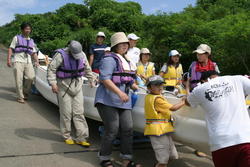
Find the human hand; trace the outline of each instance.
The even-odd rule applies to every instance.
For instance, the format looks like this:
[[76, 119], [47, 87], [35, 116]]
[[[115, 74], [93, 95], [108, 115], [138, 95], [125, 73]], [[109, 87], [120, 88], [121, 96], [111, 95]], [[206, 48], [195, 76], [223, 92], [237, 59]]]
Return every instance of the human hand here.
[[39, 67], [40, 65], [38, 61], [37, 61], [33, 64], [35, 64], [35, 67]]
[[96, 83], [95, 81], [91, 81], [90, 83], [89, 81], [89, 84], [91, 88], [95, 87]]
[[127, 94], [121, 91], [118, 95], [120, 99], [123, 103], [125, 103], [129, 101], [129, 98]]
[[52, 87], [52, 92], [57, 94], [58, 92], [58, 88], [57, 84], [54, 84], [50, 87]]
[[12, 67], [12, 64], [10, 59], [7, 60], [7, 65], [8, 67]]

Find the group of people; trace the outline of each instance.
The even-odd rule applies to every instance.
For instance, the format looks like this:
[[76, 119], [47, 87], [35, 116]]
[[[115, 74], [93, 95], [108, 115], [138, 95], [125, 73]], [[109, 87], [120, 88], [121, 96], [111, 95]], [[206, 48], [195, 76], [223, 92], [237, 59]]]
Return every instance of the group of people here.
[[[86, 76], [92, 88], [95, 84], [96, 78], [93, 72], [99, 75], [98, 81], [99, 85], [97, 89], [94, 104], [104, 124], [104, 131], [98, 156], [102, 167], [114, 167], [111, 160], [112, 150], [112, 141], [119, 135], [121, 141], [120, 152], [123, 167], [138, 167], [142, 166], [133, 161], [133, 134], [132, 103], [131, 96], [134, 91], [138, 90], [140, 86], [147, 86], [148, 94], [145, 98], [145, 116], [146, 122], [144, 134], [149, 137], [158, 163], [154, 166], [161, 167], [166, 167], [170, 159], [177, 159], [178, 155], [171, 136], [174, 131], [174, 122], [172, 112], [177, 110], [186, 105], [194, 107], [200, 104], [206, 111], [206, 119], [213, 160], [216, 167], [245, 167], [250, 166], [250, 121], [245, 103], [245, 96], [250, 94], [250, 80], [242, 76], [218, 76], [219, 72], [218, 66], [211, 59], [211, 48], [205, 44], [201, 44], [194, 52], [197, 56], [197, 60], [192, 63], [188, 72], [184, 75], [180, 61], [181, 54], [176, 50], [170, 50], [168, 61], [161, 69], [159, 75], [155, 75], [154, 63], [149, 61], [152, 54], [147, 48], [137, 49], [136, 44], [139, 37], [133, 33], [127, 36], [123, 31], [112, 34], [110, 41], [112, 46], [108, 47], [104, 42], [106, 37], [103, 32], [98, 32], [96, 36], [96, 44], [91, 45], [89, 62], [80, 43], [74, 40], [69, 41], [66, 48], [57, 49], [48, 67], [47, 77], [53, 92], [57, 94], [60, 112], [60, 127], [62, 135], [66, 144], [78, 144], [87, 147], [91, 145], [88, 141], [89, 131], [84, 115], [82, 88], [83, 81], [82, 76]], [[35, 74], [30, 58], [34, 56], [35, 66], [39, 65], [33, 40], [29, 36], [32, 27], [26, 23], [21, 24], [22, 34], [15, 36], [10, 46], [7, 61], [8, 67], [13, 64], [17, 90], [18, 102], [24, 103], [27, 98], [29, 87]], [[161, 94], [164, 89], [168, 91], [173, 91], [177, 90], [181, 93], [189, 95], [177, 104], [170, 104]], [[75, 139], [71, 135], [71, 123], [72, 119], [76, 130]], [[23, 89], [23, 78], [28, 81], [27, 89]], [[12, 54], [14, 55], [11, 63]]]

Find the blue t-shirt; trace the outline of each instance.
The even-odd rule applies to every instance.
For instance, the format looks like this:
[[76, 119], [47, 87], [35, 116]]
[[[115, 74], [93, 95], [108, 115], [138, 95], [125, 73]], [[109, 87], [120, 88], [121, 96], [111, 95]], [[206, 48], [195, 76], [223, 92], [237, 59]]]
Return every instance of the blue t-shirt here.
[[[108, 106], [124, 109], [132, 109], [131, 98], [131, 93], [129, 93], [129, 101], [125, 103], [123, 103], [120, 99], [117, 94], [116, 94], [112, 91], [108, 89], [101, 83], [97, 89], [95, 99], [95, 104], [100, 103], [101, 103]], [[117, 68], [117, 64], [115, 59], [112, 57], [108, 57], [101, 59], [100, 66], [99, 71], [100, 69], [100, 80], [103, 80], [112, 79], [112, 75], [116, 69]], [[125, 88], [126, 88], [125, 84], [121, 84], [123, 85], [119, 85], [118, 87], [121, 91], [125, 92]]]
[[92, 70], [97, 69], [99, 69], [100, 62], [102, 57], [104, 56], [105, 52], [106, 51], [104, 51], [107, 46], [106, 44], [98, 45], [99, 44], [94, 44], [90, 46], [90, 50], [89, 51], [90, 55], [94, 55], [94, 58], [92, 66]]

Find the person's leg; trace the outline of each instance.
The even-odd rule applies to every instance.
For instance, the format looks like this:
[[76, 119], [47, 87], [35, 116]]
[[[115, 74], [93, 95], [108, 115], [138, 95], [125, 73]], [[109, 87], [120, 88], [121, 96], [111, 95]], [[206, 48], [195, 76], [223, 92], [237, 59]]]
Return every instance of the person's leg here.
[[157, 166], [159, 167], [163, 167], [167, 165], [170, 157], [169, 138], [168, 139], [167, 135], [162, 135], [164, 136], [150, 136], [150, 140], [154, 151], [155, 152], [155, 156], [158, 162]]
[[13, 70], [14, 72], [15, 82], [16, 86], [17, 98], [22, 100], [24, 99], [23, 90], [23, 85], [24, 69], [24, 63], [16, 62], [15, 61]]
[[29, 64], [25, 64], [24, 73], [24, 87], [23, 91], [25, 95], [28, 95], [31, 89], [32, 84], [35, 77], [35, 74], [34, 69], [32, 63], [27, 63]]
[[212, 157], [215, 167], [237, 167], [237, 160], [236, 156], [237, 156], [236, 152], [236, 148], [233, 146], [229, 147], [228, 147], [214, 151], [212, 153]]
[[80, 92], [74, 97], [73, 96], [72, 106], [73, 116], [73, 120], [76, 130], [76, 142], [82, 142], [86, 141], [89, 136], [89, 130], [88, 125], [84, 116], [84, 108], [83, 106], [84, 104], [82, 91], [78, 91]]
[[70, 140], [72, 139], [70, 134], [71, 132], [71, 128], [72, 110], [72, 101], [71, 96], [66, 93], [64, 97], [63, 96], [65, 92], [62, 88], [59, 87], [58, 98], [60, 114], [60, 128], [62, 135], [65, 141], [66, 140]]
[[132, 159], [133, 145], [133, 122], [132, 117], [131, 110], [127, 110], [121, 109], [119, 111], [119, 119], [120, 125], [119, 123], [120, 128], [121, 146], [121, 158], [126, 160], [130, 160]]
[[119, 112], [117, 108], [112, 107], [104, 105], [99, 103], [98, 105], [97, 103], [97, 108], [100, 116], [103, 122], [104, 126], [104, 134], [102, 138], [100, 151], [99, 153], [99, 157], [101, 161], [105, 161], [110, 160], [112, 152], [112, 141], [116, 138], [119, 128]]
[[238, 146], [238, 151], [239, 149], [238, 155], [238, 159], [237, 157], [238, 162], [238, 166], [236, 167], [250, 167], [250, 143], [245, 143], [247, 144], [242, 144]]
[[178, 152], [177, 151], [174, 143], [172, 139], [171, 135], [167, 135], [167, 136], [169, 140], [170, 155], [170, 160], [178, 159], [179, 155], [178, 157]]

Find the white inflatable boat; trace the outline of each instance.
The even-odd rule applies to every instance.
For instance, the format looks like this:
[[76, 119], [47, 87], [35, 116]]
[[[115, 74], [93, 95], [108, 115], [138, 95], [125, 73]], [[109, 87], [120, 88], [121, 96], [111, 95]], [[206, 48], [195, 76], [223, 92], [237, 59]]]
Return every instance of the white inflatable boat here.
[[[184, 107], [175, 113], [177, 121], [175, 128], [177, 130], [174, 134], [174, 138], [175, 140], [193, 147], [198, 149], [204, 152], [209, 153], [208, 139], [208, 135], [204, 119], [204, 111], [199, 107], [195, 109], [188, 107]], [[38, 90], [42, 95], [45, 98], [49, 101], [57, 105], [58, 105], [57, 98], [55, 94], [52, 91], [47, 81], [47, 66], [39, 66], [36, 71], [36, 81], [35, 85]], [[93, 120], [101, 121], [97, 110], [94, 106], [94, 100], [95, 96], [96, 88], [91, 88], [87, 83], [83, 83], [83, 88], [84, 102], [85, 116]], [[132, 111], [133, 116], [134, 130], [139, 132], [143, 132], [145, 123], [144, 114], [144, 98], [146, 94], [145, 90], [141, 89], [138, 94], [138, 99]], [[166, 93], [165, 96], [171, 104], [176, 104], [181, 99], [174, 95]]]

